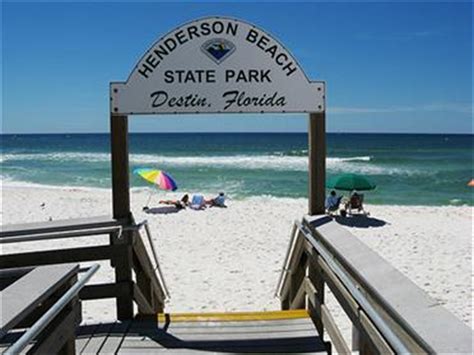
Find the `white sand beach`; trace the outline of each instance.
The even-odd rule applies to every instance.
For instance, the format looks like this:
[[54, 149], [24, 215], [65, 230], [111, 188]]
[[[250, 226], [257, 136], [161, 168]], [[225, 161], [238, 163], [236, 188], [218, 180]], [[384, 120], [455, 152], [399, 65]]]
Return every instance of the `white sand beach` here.
[[[269, 198], [259, 197], [228, 201], [229, 209], [209, 208], [203, 211], [186, 210], [171, 214], [146, 214], [141, 209], [148, 196], [148, 191], [134, 190], [132, 194], [132, 208], [137, 222], [145, 219], [149, 221], [163, 272], [171, 294], [171, 300], [165, 305], [168, 312], [279, 310], [279, 301], [273, 296], [289, 240], [292, 221], [299, 220], [306, 211], [306, 199]], [[471, 327], [472, 277], [472, 207], [385, 206], [367, 205], [373, 219], [370, 226], [345, 226], [358, 238], [378, 253]], [[21, 223], [103, 215], [111, 214], [111, 192], [107, 190], [91, 189], [3, 186], [1, 200], [2, 224]], [[104, 238], [75, 238], [68, 240], [3, 245], [2, 252], [6, 253], [89, 244], [104, 243], [108, 240]], [[104, 320], [113, 318], [115, 311], [108, 300], [85, 305], [85, 320]], [[94, 279], [94, 283], [112, 279], [113, 275], [105, 262]], [[181, 196], [163, 193], [154, 196], [151, 205], [157, 208], [160, 197], [172, 198]]]

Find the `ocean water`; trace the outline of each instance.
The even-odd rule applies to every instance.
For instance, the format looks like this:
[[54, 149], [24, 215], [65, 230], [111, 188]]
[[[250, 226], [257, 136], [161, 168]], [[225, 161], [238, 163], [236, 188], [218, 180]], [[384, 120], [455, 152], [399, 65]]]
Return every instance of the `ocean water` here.
[[[223, 191], [236, 200], [251, 196], [266, 196], [302, 198], [307, 196], [307, 134], [242, 133], [148, 134], [135, 133], [130, 135], [130, 168], [147, 167], [165, 170], [173, 176], [182, 192], [214, 194]], [[474, 188], [467, 187], [467, 183], [473, 178], [473, 135], [350, 134], [327, 134], [327, 176], [348, 172], [364, 174], [377, 183], [377, 189], [366, 193], [366, 202], [373, 204], [422, 205], [473, 205]], [[63, 134], [59, 135], [1, 135], [1, 178], [4, 185], [44, 185], [107, 188], [111, 186], [109, 134]], [[132, 188], [143, 188], [151, 186], [137, 176], [131, 175]]]

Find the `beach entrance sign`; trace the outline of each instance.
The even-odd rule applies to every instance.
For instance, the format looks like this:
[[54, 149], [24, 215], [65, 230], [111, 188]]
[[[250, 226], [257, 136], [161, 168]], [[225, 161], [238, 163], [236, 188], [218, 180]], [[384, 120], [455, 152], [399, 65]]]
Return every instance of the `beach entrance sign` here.
[[309, 113], [308, 142], [308, 167], [309, 179], [308, 198], [309, 204], [308, 213], [312, 215], [324, 213], [326, 148], [325, 141], [325, 83], [321, 81], [310, 81], [295, 59], [279, 41], [262, 29], [241, 20], [223, 17], [208, 17], [182, 25], [160, 39], [142, 56], [125, 82], [112, 82], [110, 86], [110, 107], [113, 207], [113, 216], [118, 219], [131, 218], [130, 206], [128, 140], [128, 116], [133, 114], [266, 113]]
[[324, 110], [324, 82], [310, 82], [297, 62], [284, 46], [266, 32], [242, 21], [229, 18], [213, 17], [198, 20], [179, 27], [158, 40], [141, 58], [125, 83], [111, 83], [111, 109], [113, 113], [128, 114], [194, 113], [207, 113], [244, 112], [248, 113], [271, 112], [320, 112]]

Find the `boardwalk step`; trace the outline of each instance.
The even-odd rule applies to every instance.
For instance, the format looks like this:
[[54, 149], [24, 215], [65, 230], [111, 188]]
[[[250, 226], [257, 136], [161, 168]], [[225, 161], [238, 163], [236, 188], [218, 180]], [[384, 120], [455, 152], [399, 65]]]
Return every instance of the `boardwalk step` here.
[[184, 354], [199, 352], [228, 353], [299, 353], [322, 354], [326, 353], [326, 349], [306, 311], [305, 310], [292, 311], [260, 312], [159, 314], [153, 321], [147, 320], [136, 320], [126, 324], [116, 323], [87, 328], [91, 334], [87, 334], [86, 328], [80, 329], [80, 339], [89, 338], [88, 346], [84, 347], [83, 342], [76, 352], [85, 354], [111, 352], [122, 354], [160, 353], [164, 352]]

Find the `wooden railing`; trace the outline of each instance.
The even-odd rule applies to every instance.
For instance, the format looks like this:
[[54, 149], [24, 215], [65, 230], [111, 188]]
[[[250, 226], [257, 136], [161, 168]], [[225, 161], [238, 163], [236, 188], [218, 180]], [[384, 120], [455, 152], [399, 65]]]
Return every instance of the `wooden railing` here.
[[84, 271], [84, 275], [78, 280], [77, 275], [80, 270], [78, 264], [61, 264], [29, 268], [0, 270], [0, 276], [2, 280], [2, 288], [0, 295], [2, 302], [1, 316], [0, 349], [6, 355], [12, 355], [21, 353], [36, 354], [54, 353], [69, 354], [75, 354], [75, 328], [81, 321], [81, 314], [78, 293], [97, 270], [99, 266], [97, 263]]
[[[413, 283], [350, 233], [327, 216], [305, 217], [302, 222], [294, 222], [290, 244], [276, 292], [280, 298], [282, 309], [307, 309], [321, 337], [328, 335], [332, 346], [341, 354], [350, 354], [352, 350], [359, 350], [360, 354], [431, 353], [472, 353], [472, 330], [429, 297]], [[325, 301], [326, 287], [330, 290], [352, 324], [353, 330], [352, 349], [338, 327]]]
[[140, 233], [140, 226], [131, 221], [121, 221], [112, 219], [108, 217], [91, 218], [19, 225], [10, 225], [2, 226], [0, 237], [0, 244], [67, 238], [85, 237], [92, 238], [102, 235], [109, 235], [109, 244], [101, 245], [28, 252], [7, 254], [3, 253], [0, 257], [0, 269], [64, 263], [110, 260], [115, 274], [115, 282], [90, 285], [83, 288], [79, 295], [82, 300], [89, 300], [109, 298], [116, 298], [117, 318], [122, 321], [134, 318], [133, 302], [137, 303], [139, 314], [155, 314], [163, 311], [167, 293], [163, 283], [162, 277], [157, 277], [157, 271], [158, 265], [154, 266], [145, 246], [144, 241]]

